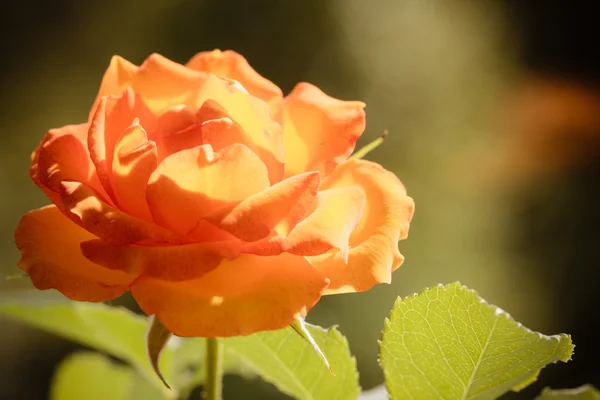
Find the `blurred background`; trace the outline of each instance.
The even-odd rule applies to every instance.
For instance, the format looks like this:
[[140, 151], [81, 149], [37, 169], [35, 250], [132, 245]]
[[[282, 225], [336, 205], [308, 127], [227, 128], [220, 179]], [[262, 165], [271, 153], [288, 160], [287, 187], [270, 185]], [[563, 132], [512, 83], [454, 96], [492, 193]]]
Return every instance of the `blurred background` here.
[[[200, 50], [233, 49], [243, 54], [258, 71], [288, 93], [298, 81], [312, 82], [334, 97], [367, 102], [367, 129], [358, 146], [364, 145], [389, 130], [387, 142], [368, 156], [399, 175], [418, 205], [409, 238], [399, 246], [407, 261], [395, 274], [392, 285], [380, 285], [367, 293], [327, 297], [309, 315], [309, 321], [326, 327], [338, 323], [357, 359], [364, 390], [382, 384], [383, 376], [377, 362], [377, 342], [385, 319], [397, 296], [406, 296], [434, 284], [461, 281], [532, 329], [549, 334], [569, 332], [577, 345], [572, 363], [548, 366], [535, 384], [519, 394], [509, 394], [504, 398], [531, 399], [545, 386], [572, 387], [585, 383], [600, 384], [600, 351], [595, 324], [600, 316], [597, 287], [600, 275], [600, 66], [597, 45], [597, 19], [592, 2], [526, 1], [343, 0], [267, 1], [167, 0], [43, 1], [5, 1], [0, 8], [1, 55], [0, 72], [0, 277], [14, 273], [19, 255], [13, 243], [13, 232], [21, 215], [48, 202], [28, 177], [29, 155], [49, 128], [84, 121], [110, 57], [116, 53], [138, 64], [154, 51], [183, 63]], [[46, 399], [54, 368], [76, 345], [9, 320], [0, 320], [0, 399]], [[227, 377], [225, 398], [275, 399], [284, 398], [266, 383]], [[26, 280], [0, 280], [0, 298], [11, 298], [32, 289]]]

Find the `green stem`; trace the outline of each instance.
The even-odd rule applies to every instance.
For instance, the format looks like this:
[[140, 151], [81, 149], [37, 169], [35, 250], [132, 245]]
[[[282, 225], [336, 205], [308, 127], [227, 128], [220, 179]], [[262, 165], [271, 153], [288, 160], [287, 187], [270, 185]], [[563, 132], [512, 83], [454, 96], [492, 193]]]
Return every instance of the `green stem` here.
[[206, 379], [204, 387], [204, 400], [222, 400], [222, 390], [223, 368], [223, 343], [217, 338], [207, 338], [206, 367]]

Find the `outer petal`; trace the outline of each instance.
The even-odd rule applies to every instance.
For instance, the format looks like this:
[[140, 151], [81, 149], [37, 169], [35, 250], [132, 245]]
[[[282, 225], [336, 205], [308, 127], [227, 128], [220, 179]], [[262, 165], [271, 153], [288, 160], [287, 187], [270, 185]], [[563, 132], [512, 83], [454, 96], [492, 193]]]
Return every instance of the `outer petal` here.
[[16, 243], [22, 255], [18, 265], [20, 269], [28, 273], [35, 287], [41, 290], [53, 288], [58, 290], [66, 296], [74, 300], [85, 301], [103, 301], [115, 298], [126, 292], [130, 283], [136, 277], [119, 271], [112, 271], [91, 262], [84, 257], [80, 249], [80, 243], [93, 239], [94, 236], [75, 224], [66, 217], [54, 206], [49, 206], [29, 212], [22, 218], [15, 232]]
[[163, 243], [178, 244], [184, 242], [183, 238], [175, 233], [148, 221], [142, 220], [121, 211], [103, 202], [91, 188], [79, 182], [62, 181], [61, 199], [63, 206], [78, 220], [79, 224], [98, 237], [109, 243], [120, 245], [135, 243]]
[[247, 89], [250, 94], [267, 102], [271, 109], [273, 115], [279, 115], [283, 96], [281, 89], [276, 85], [270, 81], [264, 78], [254, 70], [243, 56], [234, 51], [228, 50], [225, 51], [215, 50], [214, 51], [202, 52], [195, 55], [185, 66], [195, 70], [211, 73], [238, 81]]
[[148, 180], [152, 172], [156, 169], [158, 158], [156, 144], [148, 140], [145, 130], [135, 121], [133, 125], [124, 131], [116, 144], [114, 152], [111, 179], [111, 186], [119, 209], [131, 215], [149, 221], [153, 221], [147, 204], [145, 193]]
[[307, 213], [311, 208], [315, 200], [319, 183], [319, 172], [312, 172], [295, 176], [282, 181], [259, 193], [244, 200], [231, 209], [227, 209], [206, 217], [208, 221], [245, 241], [256, 241], [267, 237], [273, 228], [285, 237]]
[[336, 165], [346, 160], [353, 150], [356, 142], [365, 129], [365, 122], [364, 103], [356, 101], [341, 101], [328, 96], [315, 86], [307, 83], [300, 83], [294, 89], [284, 100], [283, 115], [283, 125], [284, 145], [287, 157], [285, 168], [285, 176], [291, 176], [305, 171], [319, 170], [322, 176], [326, 176], [334, 169]]
[[366, 195], [366, 203], [362, 218], [350, 238], [350, 246], [347, 265], [344, 261], [341, 253], [337, 252], [309, 258], [313, 265], [332, 280], [327, 293], [362, 291], [368, 290], [377, 283], [389, 283], [391, 279], [391, 272], [398, 268], [403, 261], [403, 257], [398, 251], [397, 241], [406, 238], [414, 209], [414, 202], [406, 193], [405, 188], [393, 173], [387, 171], [377, 164], [361, 160], [349, 161], [338, 166], [334, 171], [322, 184], [322, 188], [341, 188], [351, 186], [360, 186]]
[[102, 80], [99, 91], [89, 116], [90, 122], [102, 97], [111, 95], [116, 96], [120, 95], [131, 83], [135, 74], [138, 70], [138, 67], [120, 56], [113, 56], [108, 68], [105, 73]]
[[244, 145], [234, 144], [217, 153], [213, 152], [209, 144], [181, 151], [166, 158], [152, 174], [147, 186], [147, 198], [154, 220], [161, 225], [185, 235], [195, 229], [202, 217], [221, 208], [235, 204], [269, 187], [269, 182], [266, 168], [257, 155]]
[[50, 130], [34, 153], [32, 163], [31, 172], [32, 178], [38, 186], [56, 193], [60, 192], [60, 183], [64, 180], [74, 180], [86, 183], [100, 194], [105, 199], [109, 199], [98, 178], [94, 164], [90, 160], [87, 148], [87, 135], [89, 124], [81, 124], [77, 125], [70, 125], [57, 129]]
[[195, 279], [216, 268], [224, 258], [229, 259], [235, 259], [240, 253], [240, 243], [230, 242], [197, 243], [175, 246], [119, 246], [111, 245], [100, 240], [93, 240], [81, 244], [83, 254], [92, 261], [107, 268], [119, 270], [132, 274], [167, 280], [177, 281]]
[[141, 278], [132, 285], [131, 291], [141, 308], [149, 315], [155, 314], [168, 330], [179, 336], [222, 337], [238, 335], [247, 335], [259, 331], [279, 329], [291, 323], [296, 316], [304, 316], [311, 307], [317, 302], [329, 282], [302, 257], [285, 254], [274, 257], [242, 256], [230, 262], [224, 262], [216, 269], [200, 279], [181, 282], [171, 282], [149, 278]]

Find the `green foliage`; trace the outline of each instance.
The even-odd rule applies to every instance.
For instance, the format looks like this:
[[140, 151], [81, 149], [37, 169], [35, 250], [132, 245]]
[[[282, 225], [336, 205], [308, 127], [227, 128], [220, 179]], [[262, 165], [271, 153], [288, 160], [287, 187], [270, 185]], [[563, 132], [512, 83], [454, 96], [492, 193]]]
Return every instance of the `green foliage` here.
[[336, 328], [325, 330], [319, 327], [306, 324], [308, 330], [328, 360], [335, 375], [329, 371], [311, 345], [305, 340], [291, 327], [276, 331], [263, 332], [244, 337], [238, 337], [228, 338], [225, 342], [226, 348], [237, 356], [264, 379], [272, 383], [280, 390], [299, 400], [342, 400], [355, 399], [360, 391], [355, 359], [350, 355], [347, 340]]
[[138, 373], [128, 366], [116, 363], [101, 354], [89, 352], [80, 352], [70, 356], [60, 364], [54, 376], [50, 396], [50, 400], [108, 400], [159, 400], [164, 398], [145, 381]]
[[417, 398], [422, 399], [494, 399], [511, 390], [517, 390], [532, 382], [541, 368], [550, 363], [569, 361], [574, 347], [568, 335], [547, 336], [531, 331], [515, 321], [504, 311], [487, 303], [471, 290], [457, 283], [444, 286], [437, 286], [407, 298], [398, 300], [385, 324], [381, 346], [381, 361], [391, 399]]
[[[290, 327], [279, 331], [264, 332], [244, 337], [224, 339], [224, 372], [250, 376], [258, 374], [284, 392], [292, 395], [299, 399], [349, 399], [358, 397], [359, 389], [355, 361], [351, 356], [345, 338], [335, 329], [326, 330], [306, 324], [306, 328], [313, 337], [315, 342], [324, 352], [337, 376], [331, 374], [311, 344]], [[100, 304], [76, 302], [51, 302], [43, 305], [32, 303], [7, 304], [0, 307], [0, 313], [77, 342], [83, 345], [103, 351], [128, 363], [160, 393], [167, 398], [173, 398], [175, 394], [168, 392], [154, 372], [146, 352], [147, 319], [123, 309]], [[161, 353], [160, 364], [166, 380], [181, 398], [203, 382], [205, 371], [204, 361], [206, 342], [203, 338], [186, 339], [173, 338]], [[102, 375], [95, 375], [100, 380]]]
[[536, 400], [600, 400], [600, 392], [596, 388], [591, 385], [584, 385], [579, 387], [571, 389], [556, 389], [546, 388], [542, 391], [541, 395], [536, 398]]
[[[160, 390], [166, 390], [154, 372], [146, 354], [146, 345], [145, 341], [147, 326], [146, 318], [137, 316], [125, 309], [98, 304], [79, 302], [51, 302], [43, 304], [27, 304], [23, 303], [3, 305], [0, 309], [1, 314], [14, 318], [86, 346], [100, 350], [118, 358], [126, 362], [133, 367], [146, 379]], [[161, 359], [161, 367], [168, 380], [173, 369], [172, 351], [165, 351]]]
[[[525, 328], [500, 309], [485, 302], [473, 291], [456, 283], [428, 289], [419, 294], [397, 301], [385, 325], [381, 346], [381, 364], [384, 370], [388, 392], [391, 399], [494, 399], [511, 390], [520, 390], [535, 380], [543, 367], [550, 363], [569, 360], [574, 347], [568, 335], [545, 336]], [[196, 386], [202, 385], [206, 372], [205, 360], [206, 339], [169, 337], [171, 333], [155, 322], [148, 331], [148, 319], [121, 308], [81, 302], [49, 301], [42, 304], [23, 301], [0, 304], [0, 313], [98, 350], [121, 360], [124, 364], [112, 361], [103, 354], [85, 352], [70, 356], [58, 368], [52, 388], [51, 400], [91, 399], [185, 399]], [[251, 376], [258, 375], [285, 393], [299, 400], [355, 400], [360, 392], [356, 362], [350, 353], [347, 341], [335, 327], [328, 330], [300, 322], [281, 330], [262, 332], [248, 336], [224, 338], [224, 372]], [[600, 399], [599, 391], [589, 386], [568, 390], [545, 390], [538, 399]], [[160, 354], [160, 369], [174, 391], [167, 390], [152, 369]]]

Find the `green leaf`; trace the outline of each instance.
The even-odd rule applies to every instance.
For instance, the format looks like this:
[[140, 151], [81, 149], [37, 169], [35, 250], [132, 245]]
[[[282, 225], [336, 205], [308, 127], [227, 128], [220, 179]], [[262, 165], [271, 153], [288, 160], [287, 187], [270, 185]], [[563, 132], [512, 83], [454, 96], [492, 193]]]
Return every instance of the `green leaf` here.
[[600, 392], [596, 388], [591, 385], [583, 385], [579, 387], [571, 389], [556, 389], [546, 388], [542, 391], [541, 395], [536, 398], [536, 400], [600, 400]]
[[[148, 359], [146, 351], [146, 340], [147, 318], [135, 314], [123, 308], [112, 307], [99, 303], [69, 302], [52, 302], [45, 304], [14, 304], [10, 303], [0, 306], [0, 314], [19, 320], [86, 346], [101, 350], [130, 364], [146, 379], [166, 394], [167, 390], [155, 374]], [[161, 358], [162, 370], [167, 372], [166, 376], [168, 380], [173, 369], [172, 351], [165, 351]]]
[[336, 375], [331, 374], [311, 345], [300, 336], [290, 327], [280, 330], [263, 332], [243, 337], [228, 338], [225, 342], [225, 348], [234, 354], [265, 380], [274, 384], [279, 390], [299, 400], [318, 400], [322, 399], [335, 400], [357, 399], [360, 390], [355, 358], [350, 355], [347, 341], [335, 327], [328, 330], [307, 324], [307, 328], [317, 344], [323, 351]]
[[132, 369], [125, 365], [115, 363], [101, 354], [89, 352], [80, 352], [72, 355], [61, 362], [53, 379], [50, 396], [50, 400], [79, 400], [83, 399], [90, 400], [155, 400], [164, 399], [159, 392], [149, 385]]
[[513, 320], [506, 312], [485, 302], [473, 291], [457, 283], [444, 286], [437, 286], [405, 299], [398, 299], [385, 325], [380, 348], [380, 357], [391, 399], [417, 398], [422, 399], [495, 399], [512, 389], [521, 389], [525, 383], [530, 382], [537, 372], [549, 363], [570, 360], [574, 348], [569, 335], [547, 336], [531, 331]]

